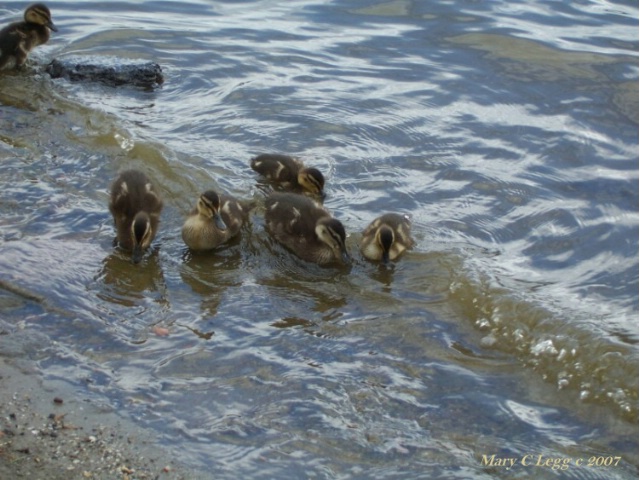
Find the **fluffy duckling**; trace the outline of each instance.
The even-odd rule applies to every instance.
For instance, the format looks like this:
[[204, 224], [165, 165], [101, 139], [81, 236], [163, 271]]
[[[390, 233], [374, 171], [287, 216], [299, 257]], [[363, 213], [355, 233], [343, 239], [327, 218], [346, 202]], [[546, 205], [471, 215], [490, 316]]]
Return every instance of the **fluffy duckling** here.
[[247, 217], [250, 207], [243, 204], [230, 195], [221, 195], [211, 189], [200, 195], [195, 207], [187, 218], [182, 229], [182, 237], [186, 245], [193, 250], [209, 250], [215, 248], [238, 234]]
[[164, 204], [146, 175], [138, 170], [126, 170], [120, 174], [112, 185], [109, 209], [113, 216], [117, 234], [116, 240], [120, 247], [132, 253], [133, 263], [139, 263], [145, 250], [149, 247], [157, 232], [160, 213]]
[[50, 11], [47, 6], [41, 3], [37, 3], [30, 6], [25, 10], [24, 17], [24, 21], [16, 22], [10, 24], [0, 30], [0, 70], [12, 68], [19, 68], [26, 62], [28, 54], [31, 50], [39, 45], [46, 43], [50, 39], [50, 30], [57, 31], [57, 27], [53, 24]]
[[411, 248], [414, 244], [410, 234], [411, 226], [410, 220], [408, 216], [395, 213], [387, 213], [377, 218], [364, 230], [360, 248], [362, 253], [367, 259], [375, 261], [382, 261], [386, 263], [390, 260], [395, 260], [407, 249]]
[[346, 249], [345, 242], [346, 234], [343, 226], [340, 221], [332, 217], [329, 212], [316, 202], [305, 196], [292, 193], [276, 193], [271, 194], [267, 199], [265, 204], [266, 208], [265, 216], [266, 228], [271, 236], [304, 260], [322, 265], [340, 261], [346, 264], [350, 263], [350, 257]]
[[268, 179], [270, 181], [280, 185], [285, 189], [289, 189], [306, 192], [319, 196], [323, 199], [324, 193], [323, 191], [325, 182], [323, 175], [318, 169], [305, 166], [301, 161], [291, 156], [279, 154], [261, 154], [251, 159], [251, 168]]

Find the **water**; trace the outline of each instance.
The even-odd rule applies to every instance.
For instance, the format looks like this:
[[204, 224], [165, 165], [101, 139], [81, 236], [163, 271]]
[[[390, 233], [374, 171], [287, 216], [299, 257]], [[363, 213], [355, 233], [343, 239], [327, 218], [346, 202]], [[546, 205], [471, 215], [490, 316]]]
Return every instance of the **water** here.
[[[631, 2], [450, 2], [370, 1], [318, 2], [300, 1], [194, 2], [49, 2], [59, 33], [32, 55], [35, 65], [70, 56], [161, 63], [166, 83], [154, 92], [51, 80], [34, 65], [30, 73], [0, 76], [1, 253], [0, 264], [2, 327], [14, 344], [2, 353], [34, 358], [44, 374], [79, 384], [94, 401], [106, 402], [150, 428], [188, 464], [215, 472], [215, 478], [633, 478], [639, 466], [639, 393], [637, 128], [639, 121], [637, 6]], [[350, 270], [316, 267], [295, 259], [265, 236], [260, 206], [239, 239], [211, 254], [190, 255], [178, 232], [199, 191], [214, 187], [260, 203], [262, 188], [247, 162], [261, 151], [294, 153], [323, 171], [328, 181], [326, 204], [346, 226], [355, 263]], [[119, 170], [130, 167], [144, 169], [160, 189], [166, 203], [155, 250], [138, 266], [112, 247], [113, 229], [107, 206], [109, 185]], [[368, 263], [356, 254], [360, 233], [373, 218], [389, 210], [411, 214], [417, 246], [389, 269]], [[0, 10], [1, 24], [19, 17], [25, 5], [9, 1]], [[514, 468], [487, 465], [493, 455], [518, 459]]]

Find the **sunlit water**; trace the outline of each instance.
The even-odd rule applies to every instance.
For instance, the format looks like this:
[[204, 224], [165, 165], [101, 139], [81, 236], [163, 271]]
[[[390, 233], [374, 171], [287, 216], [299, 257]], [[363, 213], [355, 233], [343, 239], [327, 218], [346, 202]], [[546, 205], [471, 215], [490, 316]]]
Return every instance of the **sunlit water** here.
[[[3, 354], [35, 359], [45, 375], [68, 379], [82, 388], [90, 400], [109, 404], [150, 428], [188, 464], [209, 471], [214, 478], [616, 478], [635, 478], [639, 462], [638, 240], [639, 10], [634, 2], [586, 1], [579, 2], [265, 1], [234, 2], [48, 2], [60, 31], [34, 53], [30, 71], [0, 76], [0, 265]], [[263, 186], [247, 164], [252, 155], [263, 152], [292, 153], [323, 170], [328, 180], [326, 205], [347, 227], [352, 269], [322, 268], [301, 262], [267, 238], [263, 228]], [[112, 247], [113, 229], [107, 206], [109, 185], [119, 170], [132, 166], [148, 172], [166, 203], [154, 251], [138, 266]], [[218, 188], [259, 204], [239, 239], [210, 254], [190, 254], [181, 241], [180, 226], [201, 190]], [[166, 83], [154, 92], [52, 80], [40, 70], [50, 59], [68, 57], [161, 63]], [[386, 210], [411, 214], [417, 246], [388, 269], [364, 261], [356, 251], [363, 227]], [[25, 4], [6, 1], [0, 9], [1, 24], [20, 17]], [[493, 455], [518, 459], [512, 470], [486, 462]]]

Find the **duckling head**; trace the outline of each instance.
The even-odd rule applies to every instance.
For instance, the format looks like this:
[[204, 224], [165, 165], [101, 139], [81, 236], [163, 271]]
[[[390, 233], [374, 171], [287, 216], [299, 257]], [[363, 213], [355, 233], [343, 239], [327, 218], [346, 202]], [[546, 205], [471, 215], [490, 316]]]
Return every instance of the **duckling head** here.
[[41, 3], [37, 3], [28, 7], [25, 11], [24, 18], [27, 23], [30, 23], [40, 25], [47, 27], [51, 30], [57, 32], [58, 30], [52, 21], [51, 14], [49, 8], [45, 5]]
[[376, 236], [376, 240], [382, 251], [382, 260], [385, 264], [389, 262], [390, 252], [392, 246], [395, 240], [395, 236], [392, 228], [391, 228], [386, 225], [382, 225], [378, 230]]
[[209, 219], [212, 219], [219, 230], [223, 231], [227, 229], [227, 227], [220, 214], [221, 201], [219, 195], [214, 190], [208, 190], [202, 194], [198, 200], [197, 209], [199, 214]]
[[324, 177], [318, 169], [314, 168], [303, 168], [298, 175], [298, 182], [301, 187], [306, 190], [323, 198], [324, 196], [323, 190], [325, 182]]
[[132, 260], [134, 264], [138, 264], [141, 260], [145, 250], [149, 247], [153, 237], [153, 232], [149, 215], [145, 211], [140, 211], [134, 218], [131, 230], [133, 248], [132, 249]]
[[344, 264], [350, 264], [351, 259], [346, 249], [345, 241], [346, 237], [345, 229], [340, 221], [334, 218], [324, 218], [319, 220], [315, 228], [315, 232], [318, 238], [332, 249], [336, 258], [340, 258]]

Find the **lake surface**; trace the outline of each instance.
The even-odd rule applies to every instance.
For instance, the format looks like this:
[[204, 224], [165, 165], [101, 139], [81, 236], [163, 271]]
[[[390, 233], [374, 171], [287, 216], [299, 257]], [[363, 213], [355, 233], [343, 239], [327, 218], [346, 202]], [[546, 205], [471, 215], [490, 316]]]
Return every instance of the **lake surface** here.
[[[33, 359], [46, 377], [65, 379], [83, 389], [88, 400], [103, 403], [151, 429], [188, 465], [211, 472], [211, 478], [402, 478], [636, 478], [639, 467], [639, 140], [639, 6], [631, 1], [289, 1], [48, 2], [59, 31], [33, 53], [28, 71], [0, 75], [0, 299], [1, 355]], [[327, 178], [326, 206], [346, 225], [352, 268], [323, 268], [305, 263], [271, 241], [264, 231], [262, 203], [266, 186], [249, 167], [250, 157], [263, 152], [289, 153], [322, 170]], [[165, 199], [161, 228], [153, 249], [138, 266], [112, 245], [114, 231], [107, 205], [110, 182], [125, 167], [145, 170]], [[258, 203], [240, 237], [214, 252], [192, 255], [181, 242], [180, 227], [200, 192], [212, 187]], [[163, 68], [166, 83], [154, 91], [50, 79], [42, 67], [52, 59], [74, 57], [108, 63], [157, 61]], [[373, 218], [390, 210], [411, 215], [416, 247], [388, 268], [364, 261], [357, 251], [362, 231]], [[25, 3], [8, 1], [0, 9], [0, 24], [21, 18]], [[499, 464], [505, 458], [516, 459], [513, 467]]]

